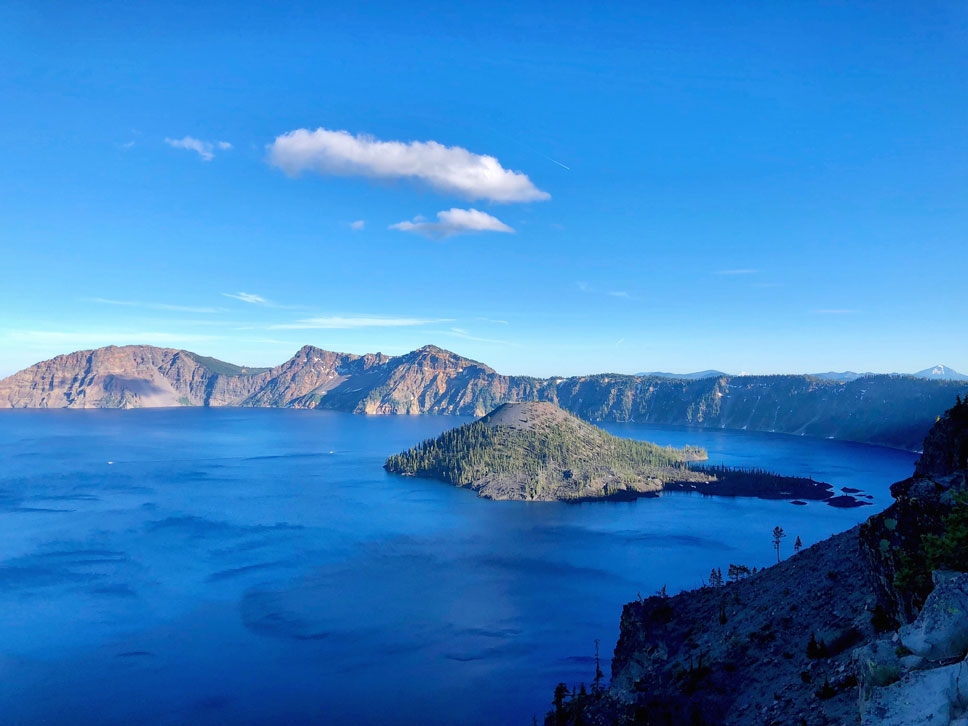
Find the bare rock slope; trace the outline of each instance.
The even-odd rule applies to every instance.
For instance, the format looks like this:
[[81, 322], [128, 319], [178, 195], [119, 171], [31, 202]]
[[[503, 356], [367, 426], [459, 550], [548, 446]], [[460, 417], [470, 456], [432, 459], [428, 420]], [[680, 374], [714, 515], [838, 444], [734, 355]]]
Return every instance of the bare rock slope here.
[[624, 607], [609, 688], [568, 698], [563, 688], [545, 722], [550, 726], [608, 724], [744, 726], [763, 725], [961, 726], [968, 721], [968, 433], [968, 404], [960, 401], [933, 426], [914, 476], [892, 487], [897, 502], [858, 527], [817, 544], [775, 566], [728, 584], [631, 602]]
[[650, 375], [638, 376], [606, 374], [543, 379], [499, 374], [488, 366], [432, 345], [398, 356], [344, 354], [306, 345], [284, 364], [268, 369], [248, 369], [186, 351], [145, 346], [108, 347], [63, 355], [37, 364], [0, 381], [0, 408], [211, 406], [256, 406], [322, 408], [369, 414], [435, 413], [480, 416], [507, 402], [546, 400], [591, 421], [624, 421], [769, 431], [882, 444], [911, 449], [917, 448], [936, 417], [951, 405], [957, 394], [968, 394], [968, 383], [890, 375], [866, 376], [848, 382], [824, 380], [813, 376], [722, 376], [691, 380]]

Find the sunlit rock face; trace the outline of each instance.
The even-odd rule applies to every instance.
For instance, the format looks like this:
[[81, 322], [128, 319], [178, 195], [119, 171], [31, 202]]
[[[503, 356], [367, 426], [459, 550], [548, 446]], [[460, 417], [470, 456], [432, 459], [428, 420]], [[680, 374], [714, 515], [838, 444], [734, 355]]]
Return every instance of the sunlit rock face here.
[[0, 382], [0, 408], [123, 408], [189, 405], [321, 408], [367, 414], [451, 414], [479, 417], [508, 402], [549, 401], [587, 420], [682, 425], [775, 432], [880, 444], [916, 450], [939, 414], [951, 406], [957, 394], [968, 394], [968, 383], [890, 375], [866, 376], [846, 382], [801, 375], [765, 376], [715, 376], [699, 379], [607, 374], [546, 378], [502, 375], [484, 364], [429, 344], [407, 354], [392, 357], [379, 353], [360, 356], [305, 346], [281, 366], [251, 369], [185, 351], [144, 346], [110, 347], [64, 355], [35, 365]]

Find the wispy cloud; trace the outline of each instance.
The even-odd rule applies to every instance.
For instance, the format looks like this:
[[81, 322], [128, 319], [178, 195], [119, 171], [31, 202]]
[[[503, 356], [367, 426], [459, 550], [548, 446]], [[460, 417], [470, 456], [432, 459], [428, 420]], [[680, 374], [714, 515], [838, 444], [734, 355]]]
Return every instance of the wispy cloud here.
[[514, 233], [513, 229], [492, 215], [473, 209], [465, 209], [453, 208], [437, 213], [437, 222], [430, 222], [421, 217], [417, 217], [412, 221], [406, 221], [390, 225], [391, 229], [419, 234], [432, 239], [442, 239], [460, 234], [487, 232]]
[[450, 319], [442, 318], [435, 319], [385, 316], [326, 316], [301, 319], [293, 323], [271, 325], [269, 329], [352, 329], [376, 327], [404, 327], [419, 326], [444, 322], [450, 322]]
[[147, 304], [146, 307], [159, 310], [196, 313], [219, 313], [226, 312], [226, 308], [206, 307], [199, 307], [165, 304]]
[[268, 305], [269, 301], [260, 295], [244, 292], [237, 292], [235, 293], [222, 293], [223, 296], [227, 297], [251, 304]]
[[504, 168], [496, 157], [474, 153], [458, 146], [446, 146], [434, 141], [384, 141], [365, 134], [354, 135], [344, 130], [331, 130], [319, 127], [314, 131], [303, 128], [280, 135], [268, 147], [269, 161], [290, 175], [311, 171], [321, 174], [345, 176], [359, 176], [380, 179], [407, 179], [419, 181], [441, 192], [457, 195], [471, 200], [484, 199], [496, 202], [530, 202], [550, 199], [550, 195], [536, 187], [526, 174]]
[[365, 220], [357, 220], [350, 223], [349, 224], [350, 229], [354, 231], [362, 231], [365, 227]]
[[773, 282], [752, 283], [752, 287], [759, 288], [774, 288], [783, 287], [783, 283]]
[[132, 301], [126, 301], [96, 297], [92, 298], [81, 298], [81, 302], [88, 302], [111, 305], [124, 306], [136, 306], [140, 304]]
[[99, 347], [105, 345], [145, 344], [164, 345], [181, 344], [219, 339], [219, 336], [159, 331], [104, 330], [82, 331], [19, 330], [0, 331], [0, 339], [7, 339], [23, 345], [69, 345]]
[[580, 292], [588, 294], [596, 294], [605, 295], [611, 297], [630, 300], [635, 299], [633, 295], [627, 291], [621, 290], [601, 290], [584, 281], [576, 281], [576, 287]]
[[830, 315], [844, 315], [857, 314], [860, 310], [852, 309], [816, 309], [811, 311], [815, 314]]
[[186, 136], [180, 139], [168, 138], [164, 139], [165, 143], [174, 148], [184, 149], [196, 152], [204, 161], [211, 161], [214, 157], [214, 152], [216, 148], [220, 150], [228, 150], [233, 147], [229, 142], [223, 141], [210, 142], [201, 140], [190, 136]]
[[495, 319], [484, 317], [478, 316], [476, 320], [488, 323], [505, 325], [509, 325], [509, 321], [501, 319]]
[[86, 302], [109, 305], [129, 307], [142, 307], [147, 309], [194, 313], [207, 314], [212, 314], [226, 312], [226, 308], [208, 307], [202, 307], [157, 303], [147, 303], [135, 301], [128, 301], [95, 297], [93, 298], [81, 298], [81, 301]]
[[507, 345], [513, 345], [509, 341], [476, 336], [461, 328], [452, 328], [447, 331], [442, 331], [444, 334], [470, 341], [492, 344]]
[[756, 274], [760, 270], [752, 269], [726, 269], [724, 270], [719, 270], [714, 274], [726, 276], [751, 275]]

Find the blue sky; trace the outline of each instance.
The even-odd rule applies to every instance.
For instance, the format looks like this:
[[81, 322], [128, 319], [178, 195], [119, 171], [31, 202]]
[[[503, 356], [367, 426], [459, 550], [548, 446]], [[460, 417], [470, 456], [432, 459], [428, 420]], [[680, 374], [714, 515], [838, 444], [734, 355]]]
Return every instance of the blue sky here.
[[488, 363], [502, 372], [540, 375], [717, 368], [733, 372], [912, 371], [940, 362], [967, 370], [968, 6], [959, 2], [625, 3], [350, 4], [144, 3], [8, 3], [0, 7], [0, 261], [0, 376], [59, 353], [113, 343], [149, 343], [189, 349], [248, 365], [279, 364], [305, 343], [340, 351], [398, 353], [432, 342]]

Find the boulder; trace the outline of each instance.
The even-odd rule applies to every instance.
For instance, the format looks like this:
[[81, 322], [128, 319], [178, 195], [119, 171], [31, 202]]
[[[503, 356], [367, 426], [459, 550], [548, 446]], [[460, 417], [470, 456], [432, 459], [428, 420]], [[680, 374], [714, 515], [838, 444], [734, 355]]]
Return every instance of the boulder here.
[[897, 682], [889, 686], [873, 689], [870, 698], [862, 708], [861, 720], [862, 726], [947, 726], [964, 717], [968, 703], [968, 663], [962, 662], [929, 670], [914, 671], [906, 674]]
[[882, 638], [855, 649], [852, 654], [853, 670], [858, 682], [858, 696], [862, 706], [870, 697], [874, 689], [887, 686], [898, 681], [902, 673], [902, 668], [895, 644], [890, 638]]
[[934, 573], [935, 586], [914, 623], [904, 627], [900, 633], [901, 641], [911, 652], [928, 660], [935, 661], [964, 657], [968, 649], [968, 573]]

